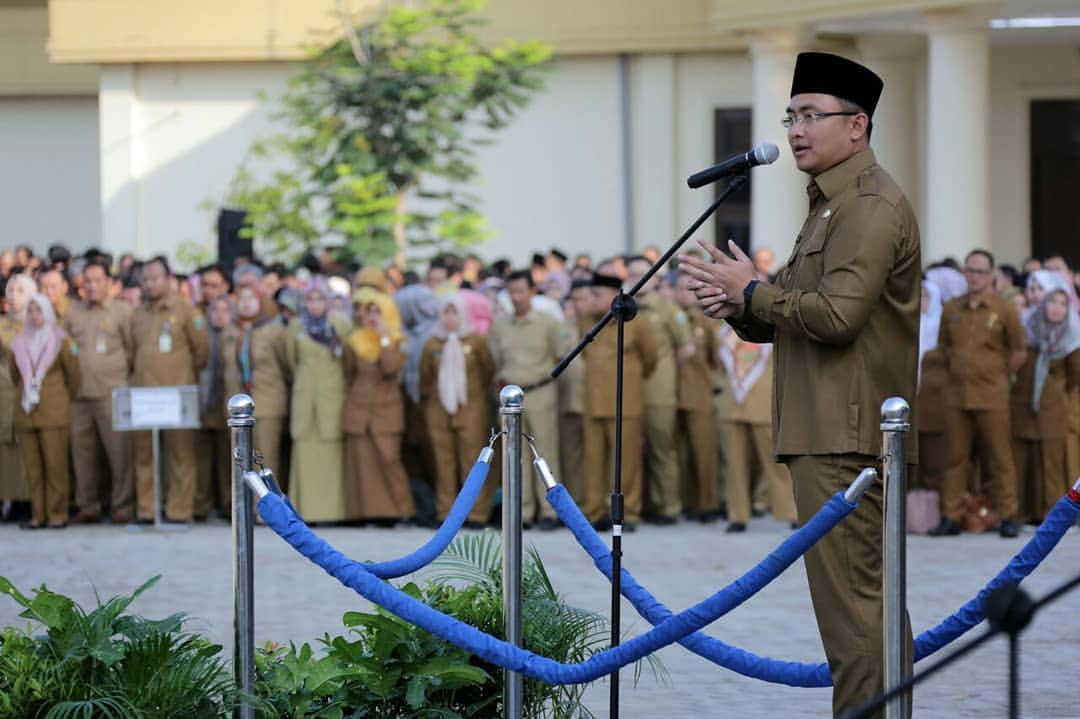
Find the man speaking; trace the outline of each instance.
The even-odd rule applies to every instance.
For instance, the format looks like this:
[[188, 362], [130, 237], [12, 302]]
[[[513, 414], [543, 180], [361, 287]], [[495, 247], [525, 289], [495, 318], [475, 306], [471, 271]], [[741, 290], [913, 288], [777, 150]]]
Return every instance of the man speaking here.
[[[921, 266], [919, 233], [913, 210], [899, 187], [877, 163], [869, 144], [873, 113], [884, 84], [871, 70], [842, 57], [821, 53], [802, 53], [797, 57], [789, 104], [782, 120], [798, 168], [809, 175], [809, 211], [786, 265], [771, 283], [757, 281], [753, 263], [734, 243], [729, 243], [734, 259], [702, 242], [713, 261], [683, 256], [679, 266], [694, 278], [697, 300], [708, 316], [725, 319], [746, 341], [774, 343], [773, 433], [775, 454], [791, 469], [799, 522], [806, 522], [833, 494], [847, 487], [864, 466], [878, 466], [881, 448], [880, 405], [891, 395], [913, 401], [916, 389]], [[858, 509], [806, 554], [805, 563], [816, 616], [834, 683], [833, 709], [836, 714], [868, 700], [883, 689], [882, 490], [878, 483], [865, 494]]]

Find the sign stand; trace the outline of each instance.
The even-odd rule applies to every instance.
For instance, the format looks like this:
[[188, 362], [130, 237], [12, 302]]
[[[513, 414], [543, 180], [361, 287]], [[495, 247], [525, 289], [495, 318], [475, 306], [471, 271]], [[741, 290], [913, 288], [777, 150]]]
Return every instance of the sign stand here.
[[186, 524], [165, 523], [163, 515], [162, 504], [160, 430], [183, 429], [196, 429], [200, 427], [198, 387], [194, 385], [167, 387], [122, 387], [113, 389], [113, 426], [116, 431], [151, 431], [152, 441], [154, 492], [154, 528], [163, 531], [186, 531], [190, 527]]

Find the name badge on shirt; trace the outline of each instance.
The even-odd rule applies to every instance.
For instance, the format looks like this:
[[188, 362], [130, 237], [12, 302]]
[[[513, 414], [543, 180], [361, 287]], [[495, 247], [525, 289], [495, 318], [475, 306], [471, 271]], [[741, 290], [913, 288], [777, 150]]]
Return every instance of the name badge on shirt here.
[[40, 384], [35, 380], [31, 384], [28, 394], [29, 404], [36, 405], [40, 403]]
[[158, 348], [160, 353], [170, 353], [172, 349], [172, 341], [171, 334], [164, 330], [160, 336], [159, 334]]
[[104, 334], [98, 334], [96, 340], [95, 347], [95, 351], [100, 354], [104, 354], [107, 350], [107, 346], [106, 337]]

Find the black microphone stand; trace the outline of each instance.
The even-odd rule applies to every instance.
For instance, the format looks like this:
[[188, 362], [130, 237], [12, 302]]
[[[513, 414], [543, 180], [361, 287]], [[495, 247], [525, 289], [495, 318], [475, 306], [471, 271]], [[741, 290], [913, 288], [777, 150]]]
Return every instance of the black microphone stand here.
[[[745, 172], [734, 177], [717, 198], [628, 292], [620, 291], [613, 301], [610, 309], [569, 354], [565, 356], [551, 372], [551, 378], [558, 378], [573, 361], [614, 318], [617, 322], [617, 347], [614, 482], [611, 504], [612, 541], [611, 642], [612, 647], [620, 644], [621, 601], [622, 530], [624, 517], [622, 486], [622, 442], [624, 355], [624, 328], [637, 314], [636, 294], [675, 254], [681, 247], [730, 195], [742, 186], [748, 179]], [[619, 719], [619, 671], [610, 674], [610, 719]]]

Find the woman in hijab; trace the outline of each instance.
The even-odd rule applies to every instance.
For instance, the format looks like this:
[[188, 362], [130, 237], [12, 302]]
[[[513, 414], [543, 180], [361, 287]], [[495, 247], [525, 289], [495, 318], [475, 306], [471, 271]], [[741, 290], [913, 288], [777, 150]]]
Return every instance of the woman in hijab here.
[[925, 279], [922, 284], [919, 351], [918, 401], [917, 406], [918, 418], [919, 466], [911, 489], [938, 490], [945, 468], [945, 428], [944, 416], [941, 411], [948, 374], [945, 354], [937, 346], [943, 307], [942, 294], [938, 285], [931, 281]]
[[1066, 469], [1066, 450], [1069, 404], [1080, 382], [1080, 318], [1071, 309], [1068, 283], [1051, 272], [1037, 278], [1041, 291], [1041, 302], [1031, 309], [1023, 324], [1029, 350], [1027, 359], [1012, 388], [1012, 418], [1013, 454], [1020, 486], [1021, 510], [1029, 521], [1041, 522], [1050, 508], [1067, 491], [1070, 482]]
[[307, 521], [324, 523], [341, 521], [345, 516], [345, 505], [341, 417], [345, 394], [345, 383], [342, 365], [343, 339], [347, 334], [347, 328], [338, 318], [329, 318], [331, 294], [324, 280], [316, 275], [305, 289], [300, 321], [301, 329], [289, 345], [289, 365], [294, 379], [291, 396], [290, 432], [293, 442], [290, 475], [290, 498], [298, 511]]
[[[21, 391], [17, 383], [13, 382], [7, 371], [0, 371], [0, 500], [3, 504], [3, 520], [14, 522], [30, 517], [30, 496], [21, 449], [17, 443], [17, 434], [14, 428], [14, 413], [21, 397]], [[11, 343], [23, 328], [27, 302], [36, 291], [36, 285], [28, 275], [15, 274], [9, 276], [4, 293], [7, 305], [7, 312], [0, 316], [0, 367], [6, 367]]]
[[223, 378], [223, 363], [220, 357], [222, 338], [233, 325], [235, 312], [232, 301], [227, 294], [214, 299], [207, 307], [206, 327], [209, 351], [207, 362], [199, 374], [199, 391], [201, 418], [198, 432], [197, 479], [194, 514], [196, 518], [206, 518], [215, 507], [225, 517], [231, 505], [231, 462], [229, 458], [231, 443], [230, 433], [226, 424], [225, 393]]
[[[464, 301], [458, 293], [452, 293], [439, 302], [439, 321], [424, 346], [420, 365], [420, 395], [435, 461], [436, 483], [436, 515], [440, 521], [445, 519], [473, 463], [489, 437], [487, 397], [493, 383], [494, 365], [486, 340], [474, 331], [469, 323]], [[468, 519], [472, 526], [483, 526], [490, 514], [493, 485], [486, 485]]]
[[288, 358], [289, 331], [285, 325], [266, 314], [265, 307], [268, 303], [254, 286], [238, 288], [236, 306], [237, 322], [222, 336], [220, 358], [223, 371], [226, 398], [242, 392], [250, 395], [255, 403], [254, 417], [256, 421], [253, 434], [254, 449], [262, 456], [263, 466], [273, 471], [277, 483], [284, 491], [288, 491], [289, 467], [285, 464], [283, 446], [286, 441], [285, 421], [289, 413], [289, 393], [292, 382], [292, 372]]
[[22, 452], [30, 489], [32, 518], [20, 526], [27, 529], [66, 528], [70, 496], [69, 437], [71, 399], [77, 392], [80, 377], [76, 346], [58, 326], [52, 304], [44, 294], [33, 294], [27, 305], [25, 326], [12, 342], [9, 366], [11, 379], [20, 390], [20, 399], [15, 408], [14, 426]]
[[[419, 378], [420, 362], [424, 346], [432, 330], [438, 322], [439, 303], [433, 291], [424, 284], [411, 284], [400, 289], [393, 295], [400, 315], [405, 341], [406, 364], [401, 382], [405, 392], [405, 428], [403, 456], [408, 475], [433, 487], [435, 472], [430, 440], [427, 436], [423, 410], [420, 404]], [[435, 524], [428, 501], [417, 508], [424, 509], [424, 516], [417, 519], [424, 524]]]
[[369, 286], [362, 286], [353, 295], [356, 311], [356, 329], [350, 334], [343, 356], [343, 364], [348, 393], [342, 417], [342, 427], [345, 437], [345, 486], [347, 519], [351, 521], [373, 521], [380, 526], [391, 526], [414, 517], [415, 509], [408, 479], [401, 459], [402, 439], [405, 430], [404, 403], [399, 377], [406, 360], [402, 349], [403, 337], [397, 308], [390, 296]]

